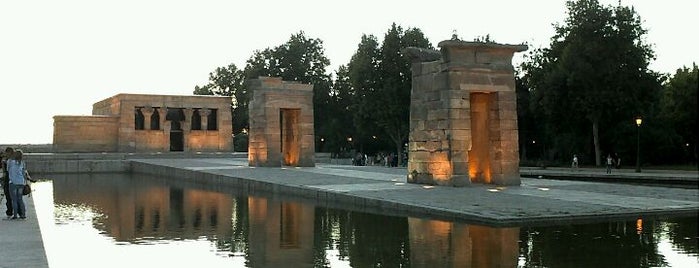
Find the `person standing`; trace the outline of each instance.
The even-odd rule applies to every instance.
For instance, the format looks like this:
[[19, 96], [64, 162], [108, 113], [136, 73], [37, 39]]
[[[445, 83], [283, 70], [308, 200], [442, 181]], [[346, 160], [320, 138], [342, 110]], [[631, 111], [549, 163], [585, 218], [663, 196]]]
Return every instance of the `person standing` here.
[[579, 166], [578, 158], [576, 154], [574, 154], [571, 166], [574, 170], [577, 170]]
[[606, 172], [607, 174], [611, 174], [611, 170], [613, 165], [613, 159], [611, 155], [612, 154], [608, 154], [606, 161], [606, 165], [607, 167]]
[[2, 173], [2, 182], [1, 182], [6, 203], [6, 216], [9, 218], [13, 216], [13, 212], [12, 199], [10, 195], [10, 191], [9, 178], [7, 166], [7, 161], [12, 158], [14, 153], [14, 149], [10, 147], [6, 147], [2, 156], [2, 161], [1, 165]]
[[26, 211], [22, 193], [27, 180], [27, 176], [28, 174], [25, 163], [22, 159], [23, 154], [21, 150], [16, 150], [14, 153], [12, 158], [7, 161], [7, 166], [10, 184], [10, 194], [12, 201], [13, 215], [11, 219], [15, 219], [19, 218], [24, 219], [26, 218]]

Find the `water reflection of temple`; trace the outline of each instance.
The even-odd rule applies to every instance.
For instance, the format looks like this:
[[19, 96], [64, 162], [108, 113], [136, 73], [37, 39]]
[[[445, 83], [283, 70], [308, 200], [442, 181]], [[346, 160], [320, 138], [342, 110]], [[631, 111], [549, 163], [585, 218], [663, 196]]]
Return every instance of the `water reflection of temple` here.
[[[314, 242], [338, 238], [343, 241], [332, 242], [354, 267], [382, 265], [388, 267], [407, 265], [414, 267], [517, 267], [520, 228], [495, 228], [435, 220], [384, 216], [368, 213], [322, 209], [316, 213], [316, 207], [308, 203], [287, 201], [276, 197], [261, 197], [257, 196], [235, 197], [231, 194], [170, 184], [165, 180], [138, 175], [110, 174], [79, 174], [54, 176], [54, 199], [56, 204], [84, 204], [99, 211], [102, 215], [93, 219], [94, 227], [106, 233], [118, 241], [138, 241], [142, 239], [156, 239], [171, 240], [208, 238], [216, 241], [220, 250], [237, 254], [245, 252], [247, 264], [251, 267], [312, 267], [329, 261], [324, 242]], [[327, 222], [325, 226], [316, 230], [316, 222]]]
[[313, 267], [314, 222], [315, 212], [313, 206], [305, 204], [290, 202], [282, 202], [277, 200], [255, 197], [248, 197], [249, 219], [249, 263], [251, 267]]
[[221, 236], [229, 236], [231, 223], [232, 200], [230, 195], [215, 192], [193, 189], [172, 188], [165, 184], [159, 184], [155, 181], [130, 177], [130, 181], [125, 181], [120, 174], [119, 178], [111, 179], [106, 175], [98, 175], [76, 174], [66, 178], [54, 177], [54, 202], [58, 204], [84, 204], [96, 208], [103, 215], [95, 220], [95, 227], [106, 232], [118, 241], [133, 241], [144, 237], [168, 239], [193, 239], [214, 234]]
[[409, 218], [410, 254], [411, 266], [416, 267], [517, 267], [519, 248], [518, 242], [519, 236], [519, 228], [497, 228], [425, 219]]

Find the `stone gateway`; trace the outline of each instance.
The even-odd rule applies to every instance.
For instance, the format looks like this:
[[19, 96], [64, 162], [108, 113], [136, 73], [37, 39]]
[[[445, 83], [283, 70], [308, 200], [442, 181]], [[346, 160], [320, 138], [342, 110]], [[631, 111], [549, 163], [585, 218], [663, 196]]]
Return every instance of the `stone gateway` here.
[[403, 51], [412, 61], [412, 79], [408, 171], [408, 182], [415, 183], [460, 186], [476, 183], [503, 185], [520, 185], [516, 99], [513, 67], [511, 61], [514, 53], [527, 50], [527, 45], [507, 45], [494, 43], [468, 42], [457, 40], [447, 40], [439, 43], [440, 52], [415, 48], [409, 48]]
[[249, 166], [276, 167], [283, 166], [311, 167], [315, 166], [314, 153], [315, 148], [314, 133], [313, 85], [296, 82], [288, 82], [276, 77], [262, 77], [249, 81], [252, 97], [249, 104], [249, 118], [250, 122], [248, 158]]

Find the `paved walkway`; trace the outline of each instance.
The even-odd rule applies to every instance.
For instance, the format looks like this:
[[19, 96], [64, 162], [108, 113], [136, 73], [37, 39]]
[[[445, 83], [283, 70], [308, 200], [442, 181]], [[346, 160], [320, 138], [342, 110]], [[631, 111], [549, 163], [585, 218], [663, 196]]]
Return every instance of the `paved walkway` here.
[[520, 167], [520, 173], [522, 177], [537, 177], [557, 179], [581, 180], [610, 182], [627, 182], [657, 184], [678, 185], [683, 185], [699, 187], [699, 172], [695, 171], [673, 170], [648, 170], [644, 169], [640, 172], [636, 172], [635, 169], [612, 169], [610, 173], [606, 173], [606, 168], [580, 168], [576, 169], [556, 167], [550, 167], [545, 169], [533, 167]]
[[21, 220], [10, 220], [4, 217], [5, 207], [5, 200], [3, 195], [0, 199], [2, 220], [0, 220], [0, 244], [2, 248], [0, 248], [0, 268], [23, 268], [28, 267], [35, 268], [48, 267], [48, 263], [40, 230], [34, 207], [32, 196], [25, 196], [24, 199], [27, 210], [27, 219]]

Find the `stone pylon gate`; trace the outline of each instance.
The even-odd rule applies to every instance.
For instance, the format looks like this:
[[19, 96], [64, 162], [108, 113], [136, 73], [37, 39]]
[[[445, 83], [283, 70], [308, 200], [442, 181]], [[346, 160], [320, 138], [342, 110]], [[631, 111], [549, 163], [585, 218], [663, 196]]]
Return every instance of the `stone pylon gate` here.
[[297, 166], [310, 167], [315, 166], [314, 153], [315, 148], [314, 137], [313, 85], [294, 82], [288, 82], [276, 77], [261, 77], [249, 81], [252, 98], [249, 103], [249, 117], [250, 123], [248, 156], [249, 166], [257, 166], [278, 167], [283, 165], [288, 166]]
[[408, 171], [408, 182], [429, 184], [463, 186], [473, 182], [500, 185], [520, 185], [517, 118], [514, 69], [511, 63], [514, 53], [527, 50], [527, 45], [507, 45], [494, 43], [468, 42], [457, 40], [447, 40], [439, 43], [440, 52], [410, 47], [403, 52], [412, 59], [412, 79]]

